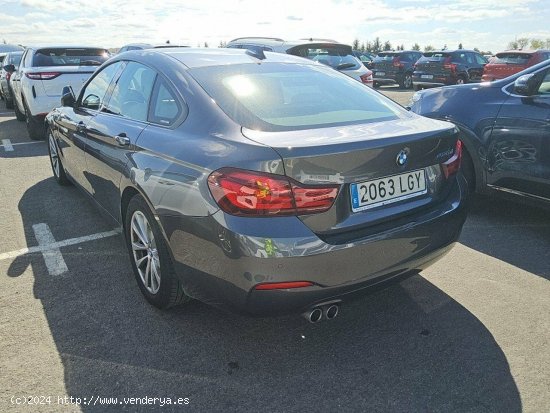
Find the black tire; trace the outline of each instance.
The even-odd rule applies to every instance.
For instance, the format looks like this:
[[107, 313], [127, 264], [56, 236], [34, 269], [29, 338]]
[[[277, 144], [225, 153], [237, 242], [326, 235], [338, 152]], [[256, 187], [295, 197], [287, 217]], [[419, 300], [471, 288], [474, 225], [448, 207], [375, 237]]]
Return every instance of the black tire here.
[[476, 191], [476, 178], [474, 165], [471, 156], [467, 150], [463, 146], [463, 150], [461, 164], [461, 171], [467, 182], [468, 189], [471, 195]]
[[380, 86], [378, 82], [374, 81], [373, 82], [373, 88], [379, 88], [379, 86]]
[[[149, 303], [160, 309], [165, 309], [176, 305], [180, 305], [192, 299], [184, 293], [182, 282], [175, 273], [171, 257], [167, 246], [157, 222], [147, 203], [141, 195], [135, 195], [129, 202], [126, 212], [124, 225], [125, 237], [130, 259], [136, 280], [141, 291]], [[138, 269], [132, 246], [132, 220], [135, 213], [141, 213], [146, 219], [153, 236], [154, 245], [160, 266], [160, 281], [157, 293], [152, 293], [144, 283]], [[143, 253], [147, 255], [148, 251], [137, 251], [137, 253]], [[151, 276], [151, 287], [153, 281]]]
[[462, 84], [466, 84], [467, 82], [466, 78], [464, 77], [466, 76], [461, 75], [457, 77], [455, 84], [459, 85]]
[[24, 113], [20, 112], [20, 111], [16, 102], [14, 102], [14, 110], [16, 118], [19, 121], [25, 121], [26, 118]]
[[413, 85], [413, 90], [416, 91], [422, 90], [422, 86], [414, 84]]
[[50, 161], [54, 178], [59, 185], [65, 186], [70, 184], [65, 171], [61, 160], [59, 156], [59, 147], [53, 134], [49, 127], [46, 134], [48, 141], [48, 150]]
[[45, 129], [44, 124], [38, 119], [33, 116], [28, 108], [28, 107], [24, 100], [23, 102], [25, 110], [25, 117], [26, 125], [29, 137], [33, 140], [43, 140], [45, 135]]
[[405, 74], [399, 83], [400, 88], [405, 89], [409, 89], [413, 88], [413, 84], [412, 75], [411, 73], [405, 73]]

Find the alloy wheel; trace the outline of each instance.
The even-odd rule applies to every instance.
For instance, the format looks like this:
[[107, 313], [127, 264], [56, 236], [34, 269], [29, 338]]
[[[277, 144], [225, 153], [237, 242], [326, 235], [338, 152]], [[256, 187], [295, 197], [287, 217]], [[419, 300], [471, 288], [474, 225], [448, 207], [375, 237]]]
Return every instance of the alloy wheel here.
[[412, 77], [410, 75], [406, 75], [403, 82], [405, 90], [406, 89], [410, 89], [412, 86]]
[[153, 232], [150, 223], [144, 214], [138, 210], [133, 213], [131, 220], [130, 239], [134, 261], [143, 285], [149, 293], [156, 294], [160, 288], [161, 278], [159, 254], [157, 249]]

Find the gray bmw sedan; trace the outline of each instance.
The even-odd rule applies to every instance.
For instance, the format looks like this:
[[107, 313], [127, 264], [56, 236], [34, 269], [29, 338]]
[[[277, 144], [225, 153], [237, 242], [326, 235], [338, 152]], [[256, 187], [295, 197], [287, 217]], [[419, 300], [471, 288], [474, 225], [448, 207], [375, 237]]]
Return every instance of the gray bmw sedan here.
[[150, 303], [162, 309], [195, 298], [209, 304], [253, 315], [274, 315], [302, 311], [312, 322], [336, 316], [340, 304], [360, 292], [419, 272], [449, 250], [458, 237], [465, 219], [467, 188], [460, 171], [461, 145], [456, 127], [449, 123], [425, 118], [409, 112], [377, 92], [324, 65], [289, 55], [247, 50], [174, 48], [124, 52], [105, 62], [75, 96], [69, 88], [65, 88], [61, 106], [47, 115], [47, 137], [53, 174], [59, 185], [74, 183], [122, 227], [139, 289]]

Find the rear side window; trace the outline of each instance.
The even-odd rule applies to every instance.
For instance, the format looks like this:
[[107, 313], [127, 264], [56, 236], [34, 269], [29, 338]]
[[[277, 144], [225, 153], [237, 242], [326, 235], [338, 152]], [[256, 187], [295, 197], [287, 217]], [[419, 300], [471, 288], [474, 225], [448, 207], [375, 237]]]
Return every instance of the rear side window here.
[[419, 60], [419, 62], [440, 61], [442, 61], [451, 55], [449, 53], [439, 52], [427, 52], [423, 54], [423, 55]]
[[376, 56], [375, 61], [383, 62], [381, 61], [393, 61], [394, 58], [399, 56], [399, 54], [395, 53], [380, 53]]
[[107, 111], [111, 113], [124, 116], [139, 121], [147, 121], [147, 116], [149, 107], [149, 103], [156, 76], [156, 72], [151, 68], [135, 62], [129, 62], [118, 79], [111, 95], [111, 97], [106, 107]]
[[81, 105], [86, 108], [94, 110], [98, 110], [103, 105], [105, 96], [113, 79], [121, 65], [120, 61], [107, 66], [94, 76], [92, 80], [86, 86], [81, 95]]
[[17, 54], [10, 54], [9, 57], [9, 62], [6, 62], [6, 64], [14, 64], [12, 65], [17, 66], [21, 63], [22, 54], [20, 53]]
[[64, 66], [99, 66], [108, 59], [109, 55], [108, 51], [104, 49], [86, 48], [46, 48], [37, 50], [33, 57], [32, 64], [33, 67]]
[[503, 64], [518, 64], [523, 65], [527, 64], [533, 55], [526, 53], [517, 53], [509, 52], [507, 53], [499, 53], [493, 58], [492, 63]]
[[165, 126], [170, 126], [177, 120], [182, 112], [182, 109], [174, 94], [167, 86], [164, 80], [160, 80], [157, 84], [153, 93], [152, 100], [150, 121]]
[[388, 99], [350, 78], [325, 67], [314, 65], [264, 63], [260, 65], [253, 64], [203, 67], [189, 70], [192, 75], [228, 116], [244, 127], [257, 130], [276, 131], [306, 129], [390, 120], [398, 118], [405, 111]]

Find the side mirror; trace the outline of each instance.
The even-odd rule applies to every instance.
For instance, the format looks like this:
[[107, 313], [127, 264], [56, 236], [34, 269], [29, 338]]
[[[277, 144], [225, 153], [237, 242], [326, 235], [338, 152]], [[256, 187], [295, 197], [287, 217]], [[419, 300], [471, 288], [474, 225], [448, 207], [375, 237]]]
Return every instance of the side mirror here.
[[76, 100], [73, 90], [71, 86], [64, 86], [62, 90], [61, 105], [64, 107], [74, 107]]
[[535, 94], [535, 90], [537, 85], [536, 83], [536, 79], [534, 74], [528, 74], [518, 77], [514, 83], [514, 87], [513, 89], [514, 93], [523, 96], [531, 96]]
[[11, 73], [13, 73], [15, 70], [15, 66], [13, 64], [9, 64], [4, 66], [3, 67], [3, 68], [6, 72]]

